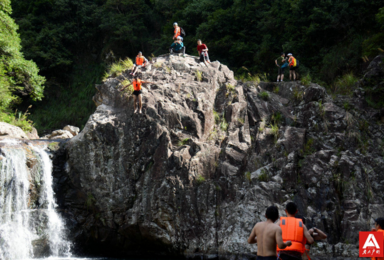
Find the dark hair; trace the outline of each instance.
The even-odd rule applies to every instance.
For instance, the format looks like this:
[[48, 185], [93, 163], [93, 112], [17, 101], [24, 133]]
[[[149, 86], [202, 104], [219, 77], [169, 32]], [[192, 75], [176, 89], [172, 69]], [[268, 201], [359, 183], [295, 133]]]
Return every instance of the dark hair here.
[[293, 202], [289, 202], [286, 206], [286, 208], [287, 212], [291, 215], [295, 215], [297, 211], [297, 205]]
[[375, 219], [375, 223], [379, 225], [381, 229], [384, 229], [384, 218], [382, 217]]
[[278, 209], [276, 206], [271, 206], [267, 208], [266, 213], [266, 218], [272, 220], [274, 222], [279, 218], [279, 214]]
[[281, 52], [281, 55], [285, 55], [285, 53], [283, 52]]
[[140, 78], [139, 75], [135, 75], [134, 78], [136, 79]]

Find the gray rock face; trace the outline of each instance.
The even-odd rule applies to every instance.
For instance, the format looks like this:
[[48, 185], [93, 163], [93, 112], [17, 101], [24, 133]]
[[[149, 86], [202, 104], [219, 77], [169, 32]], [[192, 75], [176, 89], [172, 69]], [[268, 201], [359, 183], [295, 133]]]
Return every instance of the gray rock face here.
[[[70, 140], [67, 147], [68, 156], [67, 171], [59, 177], [61, 199], [60, 204], [65, 210], [73, 238], [85, 252], [113, 256], [124, 256], [138, 254], [220, 257], [224, 259], [251, 259], [257, 247], [246, 244], [247, 238], [254, 224], [263, 220], [266, 208], [273, 204], [278, 206], [283, 216], [285, 203], [293, 200], [298, 204], [300, 213], [306, 217], [308, 228], [315, 226], [329, 234], [328, 240], [319, 242], [312, 250], [313, 259], [357, 259], [358, 230], [370, 230], [371, 219], [384, 214], [383, 147], [380, 142], [384, 136], [383, 129], [370, 118], [375, 112], [371, 109], [347, 111], [335, 104], [320, 86], [312, 85], [307, 88], [297, 83], [262, 83], [258, 86], [235, 82], [232, 72], [224, 65], [214, 61], [210, 67], [197, 63], [197, 57], [164, 56], [155, 59], [153, 67], [141, 72], [144, 80], [154, 82], [143, 87], [143, 114], [133, 114], [133, 97], [123, 95], [117, 91], [127, 72], [98, 86], [95, 98], [99, 105], [81, 133]], [[267, 101], [259, 97], [262, 91], [269, 93]]]

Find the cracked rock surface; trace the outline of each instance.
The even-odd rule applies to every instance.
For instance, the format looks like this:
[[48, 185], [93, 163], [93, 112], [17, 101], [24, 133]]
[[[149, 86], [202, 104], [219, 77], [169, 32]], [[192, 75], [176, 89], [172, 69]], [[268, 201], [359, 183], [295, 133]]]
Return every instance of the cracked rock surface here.
[[264, 83], [235, 81], [233, 71], [216, 61], [208, 67], [197, 62], [197, 57], [163, 56], [154, 58], [152, 66], [141, 72], [143, 80], [153, 82], [143, 86], [143, 114], [133, 114], [133, 97], [124, 96], [117, 90], [124, 79], [129, 77], [128, 71], [97, 86], [98, 91], [94, 99], [98, 107], [87, 123], [84, 130], [68, 142], [66, 170], [56, 174], [60, 207], [64, 209], [71, 236], [83, 253], [108, 256], [149, 255], [180, 255], [192, 258], [203, 256], [207, 259], [255, 259], [256, 246], [247, 244], [248, 235], [256, 222], [264, 220], [265, 209], [274, 203], [283, 215], [286, 202], [295, 201], [309, 228], [316, 226], [328, 234], [328, 241], [319, 241], [311, 250], [312, 259], [358, 259], [358, 230], [370, 230], [373, 217], [384, 216], [384, 159], [384, 127], [376, 122], [381, 119], [378, 111], [365, 106], [361, 96], [348, 97], [349, 109], [331, 99], [322, 86], [314, 84], [305, 87], [298, 82]]

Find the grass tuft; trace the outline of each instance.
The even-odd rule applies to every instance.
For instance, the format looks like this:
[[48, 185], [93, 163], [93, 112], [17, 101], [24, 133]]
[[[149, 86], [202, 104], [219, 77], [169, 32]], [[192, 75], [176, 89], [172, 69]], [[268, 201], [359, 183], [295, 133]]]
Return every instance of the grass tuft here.
[[182, 146], [187, 144], [189, 142], [190, 138], [186, 138], [178, 142], [178, 146]]
[[202, 80], [202, 72], [198, 70], [196, 70], [196, 78], [198, 82], [201, 82]]
[[312, 80], [312, 79], [309, 73], [308, 73], [302, 77], [301, 80], [302, 85], [303, 85], [307, 87], [309, 86]]
[[268, 101], [270, 96], [269, 97], [269, 93], [265, 91], [263, 91], [259, 93], [259, 98], [263, 99], [264, 101]]

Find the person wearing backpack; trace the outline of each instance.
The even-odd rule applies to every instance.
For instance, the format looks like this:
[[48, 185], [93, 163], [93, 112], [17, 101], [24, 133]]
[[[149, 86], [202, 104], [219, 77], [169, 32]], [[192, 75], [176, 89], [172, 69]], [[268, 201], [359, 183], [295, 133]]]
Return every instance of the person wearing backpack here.
[[290, 69], [290, 75], [289, 77], [291, 81], [293, 77], [293, 81], [295, 81], [296, 80], [296, 76], [297, 62], [293, 55], [290, 52], [288, 55], [289, 59], [288, 57], [288, 62]]
[[179, 35], [177, 39], [174, 43], [173, 42], [169, 49], [170, 54], [177, 53], [183, 53], [183, 57], [185, 57], [185, 54], [186, 48], [181, 40], [181, 38]]
[[181, 39], [182, 42], [183, 40], [183, 39], [186, 35], [185, 30], [179, 26], [177, 22], [176, 21], [173, 25], [174, 29], [174, 33], [173, 40], [177, 40], [179, 36]]
[[199, 54], [200, 58], [200, 62], [204, 62], [205, 66], [206, 65], [207, 67], [210, 62], [208, 52], [208, 48], [205, 43], [204, 45], [200, 39], [197, 41], [198, 47], [197, 45], [197, 50]]
[[275, 61], [276, 66], [278, 67], [278, 71], [277, 82], [282, 82], [284, 78], [284, 71], [285, 69], [288, 65], [286, 57], [284, 52], [282, 52], [281, 55]]

